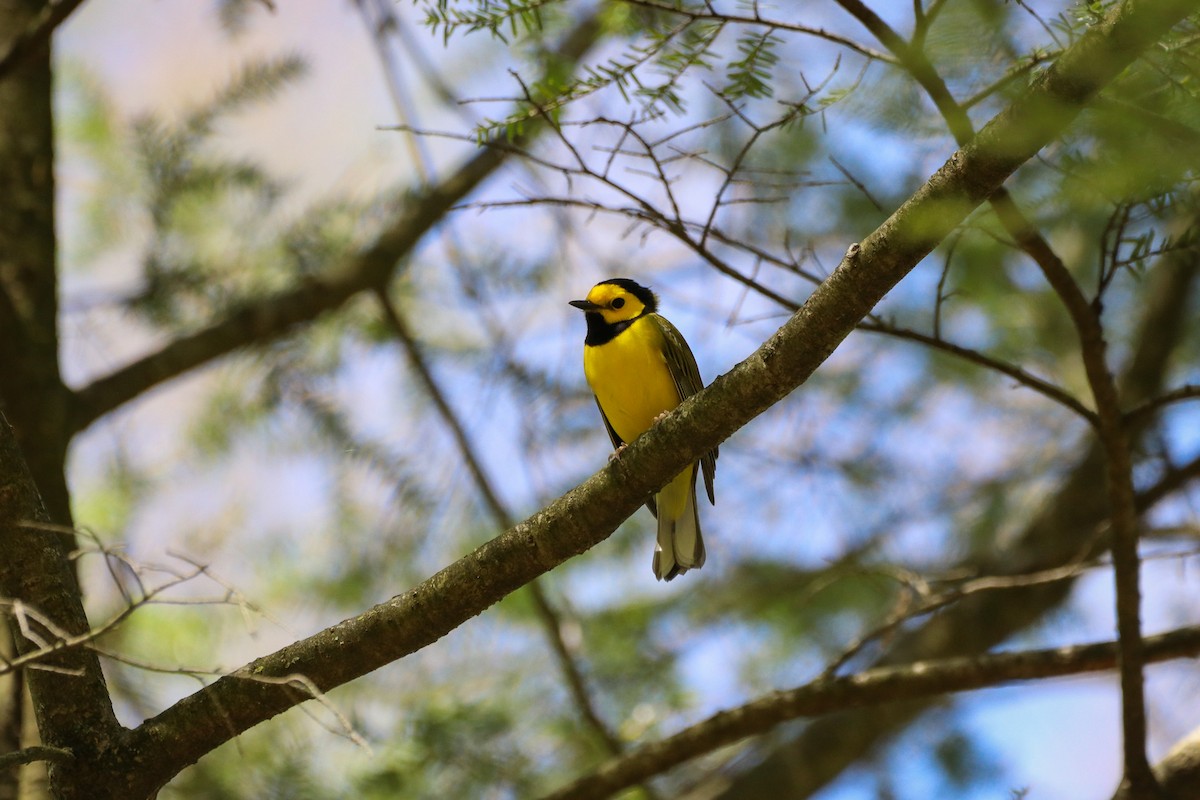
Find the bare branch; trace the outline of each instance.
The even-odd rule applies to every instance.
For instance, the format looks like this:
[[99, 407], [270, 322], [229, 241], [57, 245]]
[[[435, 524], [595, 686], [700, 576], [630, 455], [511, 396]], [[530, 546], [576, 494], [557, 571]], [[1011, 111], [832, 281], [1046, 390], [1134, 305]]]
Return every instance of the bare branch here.
[[70, 764], [74, 758], [73, 754], [68, 750], [62, 748], [43, 746], [32, 746], [18, 751], [0, 754], [0, 771], [40, 761], [62, 764]]
[[323, 275], [306, 279], [293, 287], [237, 309], [216, 323], [171, 342], [163, 348], [95, 381], [77, 392], [73, 427], [78, 431], [155, 386], [242, 347], [265, 343], [328, 311], [334, 310], [358, 293], [389, 280], [397, 264], [443, 216], [446, 211], [493, 172], [504, 161], [504, 150], [486, 146], [448, 179], [407, 200], [395, 221], [368, 249], [349, 257]]
[[[242, 347], [265, 343], [324, 313], [338, 308], [357, 293], [387, 284], [398, 264], [445, 214], [503, 164], [513, 144], [501, 137], [485, 142], [480, 151], [448, 177], [406, 198], [390, 226], [366, 249], [343, 260], [319, 276], [303, 279], [294, 287], [247, 304], [200, 331], [186, 335], [77, 391], [72, 423], [76, 432], [155, 386]], [[575, 62], [592, 46], [600, 32], [593, 17], [587, 17], [566, 34], [559, 55]], [[521, 142], [537, 134], [536, 128], [516, 140]]]
[[[561, 789], [545, 796], [542, 800], [600, 800], [653, 775], [750, 736], [764, 734], [783, 722], [842, 710], [978, 689], [1012, 681], [1044, 679], [1114, 669], [1120, 647], [1115, 641], [1096, 644], [921, 662], [893, 667], [879, 667], [847, 677], [821, 679], [787, 691], [775, 692], [747, 704], [715, 715], [668, 738], [632, 749], [625, 756], [613, 759]], [[1149, 661], [1160, 661], [1189, 657], [1200, 653], [1200, 627], [1190, 627], [1145, 639], [1144, 650]]]
[[[1159, 782], [1162, 793], [1163, 800], [1190, 800], [1200, 795], [1200, 729], [1195, 729], [1174, 745], [1163, 759], [1154, 766], [1155, 775]], [[1128, 787], [1120, 787], [1112, 800], [1132, 800]]]
[[[990, 575], [949, 582], [948, 588], [935, 591], [930, 588], [935, 579], [907, 574], [900, 576], [906, 586], [914, 587], [919, 601], [899, 609], [881, 624], [859, 636], [824, 668], [821, 678], [832, 678], [868, 645], [892, 634], [902, 626], [918, 618], [935, 612], [972, 595], [984, 592], [1006, 591], [1070, 581], [1090, 570], [1111, 567], [1111, 561], [1100, 557], [1087, 559], [1083, 557], [1094, 548], [1088, 547], [1081, 550], [1080, 557], [1063, 565], [1024, 574]], [[1147, 560], [1178, 559], [1200, 554], [1194, 550], [1188, 552], [1171, 552], [1143, 559]]]
[[934, 349], [951, 354], [968, 361], [1008, 376], [1021, 385], [1069, 409], [1092, 425], [1096, 424], [1095, 412], [1085, 406], [1076, 398], [1064, 389], [1050, 382], [1031, 374], [1019, 366], [1006, 362], [973, 349], [963, 347], [934, 336], [880, 322], [862, 322], [857, 327], [861, 330], [888, 335], [921, 343]]
[[[30, 668], [46, 669], [48, 662], [65, 652], [82, 648], [95, 649], [95, 643], [125, 623], [132, 615], [145, 606], [173, 603], [189, 605], [227, 604], [234, 603], [243, 609], [249, 606], [239, 594], [227, 586], [224, 595], [212, 598], [196, 597], [175, 601], [165, 597], [169, 592], [200, 577], [211, 578], [206, 566], [184, 559], [190, 567], [185, 571], [134, 562], [115, 549], [104, 546], [95, 536], [87, 532], [33, 522], [20, 524], [25, 530], [40, 531], [50, 536], [79, 537], [92, 540], [94, 547], [73, 553], [73, 561], [81, 555], [97, 554], [107, 563], [119, 562], [126, 570], [125, 574], [136, 583], [137, 591], [131, 594], [126, 588], [122, 577], [113, 573], [113, 579], [126, 603], [106, 620], [78, 634], [72, 634], [50, 616], [29, 603], [18, 598], [0, 597], [0, 612], [11, 618], [25, 639], [36, 646], [9, 658], [0, 657], [0, 676]], [[153, 586], [149, 582], [153, 576], [161, 576]], [[71, 668], [69, 674], [79, 674], [78, 668]]]
[[[1099, 307], [1091, 307], [1063, 263], [1003, 189], [993, 194], [990, 204], [1006, 229], [1039, 266], [1047, 280], [1066, 306], [1080, 339], [1081, 355], [1096, 406], [1097, 431], [1105, 452], [1108, 495], [1112, 510], [1118, 629], [1122, 645], [1121, 674], [1125, 772], [1135, 798], [1152, 798], [1156, 784], [1145, 754], [1146, 724], [1141, 670], [1140, 601], [1137, 547], [1137, 524], [1128, 433], [1124, 426], [1116, 383], [1106, 363], [1104, 337], [1099, 318]], [[911, 46], [860, 0], [838, 0], [839, 4], [857, 18], [891, 51], [933, 100], [960, 145], [975, 133], [964, 108], [956, 101], [919, 46]]]
[[[1032, 250], [1040, 254], [1036, 259], [1047, 281], [1058, 295], [1069, 313], [1080, 340], [1081, 355], [1096, 407], [1097, 431], [1106, 456], [1107, 494], [1111, 508], [1118, 631], [1121, 644], [1120, 662], [1125, 773], [1133, 798], [1154, 798], [1157, 785], [1145, 753], [1146, 723], [1141, 651], [1139, 565], [1137, 548], [1138, 530], [1129, 435], [1122, 412], [1116, 382], [1107, 364], [1104, 334], [1099, 315], [1099, 307], [1089, 303], [1065, 265], [1042, 244], [1026, 236], [1018, 236]], [[1007, 202], [992, 204], [1003, 218], [1011, 213]]]
[[[48, 523], [47, 513], [7, 420], [0, 413], [0, 552], [0, 597], [8, 597], [15, 603], [37, 603], [41, 616], [31, 624], [30, 614], [11, 615], [7, 624], [16, 647], [11, 661], [17, 661], [57, 634], [86, 635], [89, 626], [68, 554], [70, 543], [57, 535], [47, 539], [45, 534], [31, 529], [25, 522]], [[116, 738], [121, 728], [115, 717], [96, 655], [81, 647], [59, 651], [37, 663], [41, 669], [29, 671], [24, 678], [35, 699], [35, 710], [44, 745], [75, 751], [95, 751], [97, 739]]]
[[[383, 289], [378, 289], [376, 295], [388, 323], [407, 353], [410, 363], [452, 435], [458, 448], [491, 515], [500, 531], [513, 527], [514, 519], [500, 498], [475, 451], [465, 430], [431, 371], [407, 324]], [[597, 711], [584, 677], [563, 636], [563, 625], [558, 612], [552, 604], [539, 580], [535, 579], [527, 586], [534, 608], [570, 693], [584, 721], [611, 755], [619, 754], [623, 749], [619, 739]]]
[[652, 10], [681, 16], [691, 21], [704, 20], [708, 21], [762, 26], [815, 37], [837, 44], [873, 60], [894, 63], [894, 59], [887, 54], [873, 49], [847, 38], [824, 29], [799, 24], [792, 21], [761, 17], [756, 7], [754, 15], [717, 12], [707, 5], [703, 8], [695, 7], [682, 7], [655, 0], [621, 0], [630, 5], [644, 7]]
[[312, 715], [308, 715], [329, 731], [343, 736], [369, 753], [371, 749], [368, 743], [356, 730], [348, 717], [305, 675], [295, 673], [277, 677], [255, 676], [250, 679], [287, 689], [295, 690], [300, 696], [301, 700], [310, 699], [314, 700], [334, 717], [338, 724], [338, 729], [331, 728]]
[[1125, 413], [1125, 419], [1127, 423], [1141, 422], [1146, 417], [1171, 404], [1200, 398], [1200, 385], [1188, 384], [1176, 388], [1149, 400]]

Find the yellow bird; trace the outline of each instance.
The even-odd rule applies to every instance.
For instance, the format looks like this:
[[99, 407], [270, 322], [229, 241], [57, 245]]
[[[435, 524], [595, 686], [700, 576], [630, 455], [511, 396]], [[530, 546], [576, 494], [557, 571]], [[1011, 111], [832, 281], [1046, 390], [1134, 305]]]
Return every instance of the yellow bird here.
[[[595, 285], [584, 300], [569, 301], [571, 305], [585, 312], [587, 331], [584, 346], [584, 373], [598, 404], [605, 425], [617, 452], [652, 426], [662, 416], [704, 386], [695, 359], [684, 338], [672, 324], [657, 312], [657, 296], [649, 289], [627, 278], [614, 278]], [[696, 502], [696, 465], [691, 465], [660, 490], [647, 505], [659, 522], [652, 569], [659, 580], [669, 580], [690, 569], [699, 569], [706, 560]], [[704, 454], [699, 461], [710, 503], [715, 503], [713, 488], [717, 447]]]

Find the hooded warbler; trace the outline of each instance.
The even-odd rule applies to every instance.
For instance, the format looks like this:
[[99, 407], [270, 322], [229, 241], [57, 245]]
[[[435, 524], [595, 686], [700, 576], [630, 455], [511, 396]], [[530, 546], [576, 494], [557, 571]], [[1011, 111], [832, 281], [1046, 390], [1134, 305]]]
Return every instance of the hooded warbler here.
[[[623, 277], [597, 283], [584, 300], [569, 301], [571, 305], [585, 312], [587, 331], [584, 346], [584, 371], [613, 444], [618, 451], [653, 425], [658, 418], [704, 387], [695, 358], [680, 332], [657, 311], [657, 296], [649, 289]], [[706, 561], [696, 502], [696, 466], [692, 464], [665, 486], [646, 505], [657, 518], [657, 539], [652, 566], [657, 579], [668, 581], [690, 569], [699, 569]], [[713, 488], [717, 447], [702, 455], [699, 463], [710, 503], [715, 503]]]

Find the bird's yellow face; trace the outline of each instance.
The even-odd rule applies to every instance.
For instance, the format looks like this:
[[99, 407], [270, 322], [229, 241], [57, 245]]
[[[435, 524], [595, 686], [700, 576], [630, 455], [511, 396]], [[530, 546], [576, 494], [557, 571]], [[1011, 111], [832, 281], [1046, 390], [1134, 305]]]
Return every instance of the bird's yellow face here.
[[585, 300], [587, 308], [581, 304], [576, 306], [591, 312], [599, 313], [607, 323], [613, 324], [633, 319], [642, 314], [646, 307], [644, 302], [627, 289], [617, 284], [607, 282], [598, 284], [589, 292]]

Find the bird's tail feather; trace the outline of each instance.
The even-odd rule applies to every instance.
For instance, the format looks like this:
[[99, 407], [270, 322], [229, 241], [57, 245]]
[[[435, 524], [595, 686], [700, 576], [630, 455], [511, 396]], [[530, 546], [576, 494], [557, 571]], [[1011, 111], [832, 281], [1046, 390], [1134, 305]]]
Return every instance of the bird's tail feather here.
[[[690, 569], [698, 569], [704, 564], [706, 555], [697, 510], [695, 486], [695, 467], [679, 475], [658, 494], [658, 521], [657, 538], [653, 561], [653, 568], [657, 579], [669, 581]], [[687, 491], [684, 502], [680, 503], [677, 496]]]

